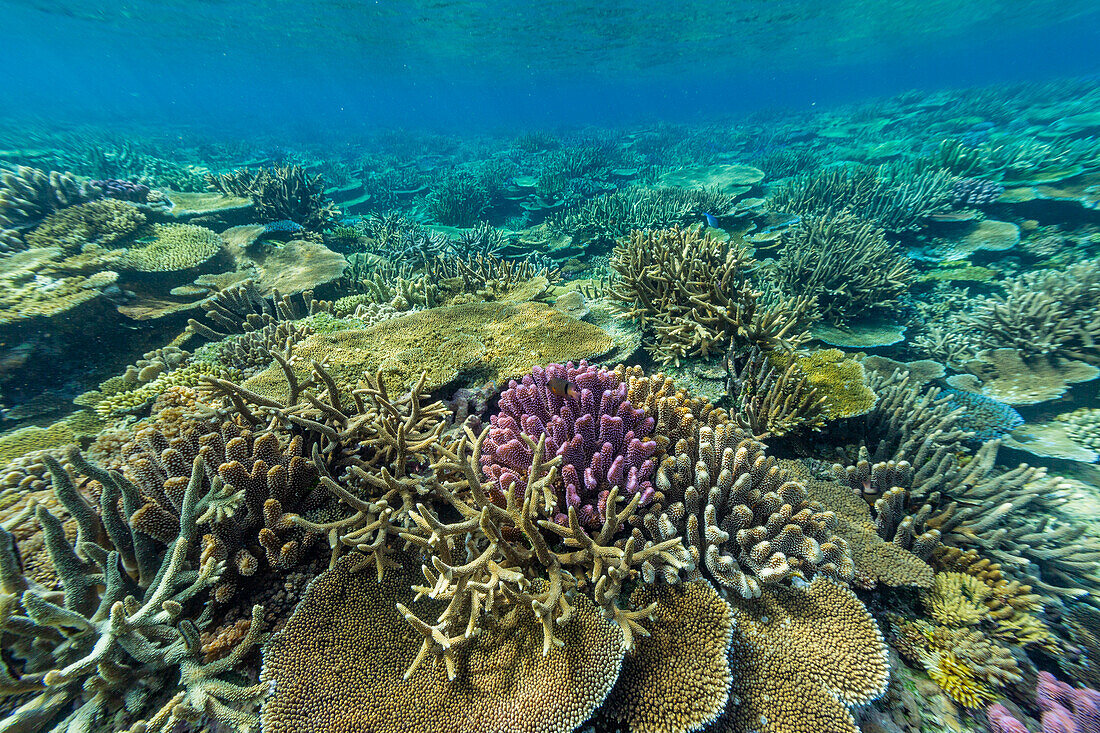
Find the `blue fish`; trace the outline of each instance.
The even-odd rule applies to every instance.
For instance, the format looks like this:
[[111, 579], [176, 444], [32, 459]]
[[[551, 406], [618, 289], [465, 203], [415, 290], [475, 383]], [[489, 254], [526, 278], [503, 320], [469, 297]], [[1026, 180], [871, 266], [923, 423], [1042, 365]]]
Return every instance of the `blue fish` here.
[[709, 213], [704, 212], [702, 215], [707, 223], [708, 227], [715, 228], [719, 228], [719, 223], [716, 217]]

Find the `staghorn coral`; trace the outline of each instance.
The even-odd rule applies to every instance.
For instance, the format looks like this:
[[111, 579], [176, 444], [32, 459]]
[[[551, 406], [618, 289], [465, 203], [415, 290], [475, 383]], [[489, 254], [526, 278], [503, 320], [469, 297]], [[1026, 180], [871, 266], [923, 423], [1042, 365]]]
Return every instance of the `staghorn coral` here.
[[[764, 455], [764, 445], [745, 438], [733, 424], [699, 428], [693, 466], [688, 454], [666, 458], [660, 466], [656, 483], [668, 505], [657, 504], [643, 519], [646, 531], [656, 541], [682, 536], [694, 566], [687, 577], [705, 576], [743, 598], [759, 598], [764, 591], [788, 583], [811, 580], [818, 575], [844, 580], [852, 578], [853, 565], [846, 541], [835, 535], [836, 515], [820, 504], [808, 499], [805, 486], [795, 481], [777, 465], [776, 459]], [[677, 576], [669, 573], [664, 579], [675, 582]]]
[[655, 604], [635, 609], [621, 598], [624, 583], [669, 569], [673, 574], [689, 563], [678, 537], [654, 543], [624, 537], [641, 497], [637, 493], [620, 511], [617, 487], [612, 489], [607, 500], [607, 519], [597, 533], [589, 534], [579, 524], [577, 509], [570, 507], [567, 528], [549, 520], [558, 510], [552, 491], [561, 457], [543, 463], [545, 436], [537, 443], [529, 442], [534, 454], [524, 486], [510, 485], [499, 503], [491, 498], [492, 481], [483, 481], [479, 470], [481, 450], [489, 434], [487, 429], [477, 436], [468, 428], [453, 446], [436, 445], [439, 457], [433, 464], [436, 480], [433, 489], [458, 515], [459, 519], [448, 524], [423, 504], [411, 515], [417, 528], [401, 535], [431, 556], [431, 567], [423, 566], [428, 584], [421, 589], [428, 597], [449, 601], [434, 623], [423, 621], [402, 607], [407, 619], [425, 640], [410, 670], [410, 675], [425, 659], [442, 657], [451, 678], [456, 675], [455, 655], [488, 619], [501, 617], [512, 605], [523, 604], [534, 609], [543, 629], [543, 655], [562, 643], [556, 631], [571, 615], [573, 598], [590, 597], [622, 631], [624, 647], [631, 649], [637, 636], [645, 634], [644, 622], [655, 614]]
[[499, 413], [492, 415], [490, 431], [480, 456], [483, 472], [493, 481], [495, 491], [490, 495], [499, 502], [512, 484], [524, 484], [534, 455], [530, 446], [544, 436], [547, 456], [560, 456], [561, 485], [554, 487], [557, 512], [552, 519], [564, 526], [569, 522], [569, 511], [575, 509], [582, 528], [599, 529], [607, 519], [607, 498], [614, 488], [626, 501], [638, 494], [640, 506], [644, 507], [654, 499], [653, 483], [655, 442], [649, 439], [655, 422], [626, 398], [627, 387], [615, 373], [582, 363], [550, 364], [546, 368], [536, 367], [518, 383], [513, 380], [499, 397]]
[[692, 190], [681, 188], [663, 188], [655, 189], [634, 187], [591, 198], [551, 219], [550, 225], [553, 230], [569, 234], [575, 242], [582, 243], [591, 250], [604, 251], [611, 249], [620, 238], [629, 236], [633, 231], [654, 230], [669, 227], [682, 227], [697, 221], [704, 212], [721, 217], [736, 213], [736, 197], [713, 190]]
[[[208, 507], [209, 496], [201, 491], [202, 464], [196, 460], [182, 490], [177, 534], [163, 554], [124, 519], [140, 500], [138, 489], [124, 479], [89, 464], [75, 451], [69, 458], [98, 487], [98, 512], [84, 492], [91, 484], [78, 487], [57, 463], [48, 458], [55, 493], [77, 525], [75, 541], [68, 538], [59, 518], [42, 504], [34, 508], [52, 564], [60, 581], [59, 594], [22, 575], [15, 544], [6, 530], [0, 530], [0, 584], [7, 600], [0, 631], [5, 636], [5, 649], [20, 661], [5, 671], [1, 695], [26, 694], [8, 714], [5, 723], [15, 729], [77, 731], [103, 725], [119, 731], [129, 721], [156, 710], [148, 721], [135, 724], [139, 730], [161, 730], [183, 719], [195, 720], [204, 716], [247, 729], [258, 721], [249, 711], [235, 706], [256, 703], [266, 691], [266, 685], [240, 686], [217, 677], [238, 662], [258, 639], [260, 606], [253, 609], [253, 624], [241, 646], [223, 662], [205, 665], [198, 658], [198, 629], [207, 621], [182, 615], [189, 601], [218, 580], [224, 565], [209, 552], [197, 553], [197, 519]], [[157, 711], [165, 691], [174, 696]]]
[[774, 188], [767, 204], [774, 210], [806, 216], [829, 216], [838, 211], [849, 210], [851, 214], [890, 232], [901, 233], [917, 231], [927, 219], [950, 210], [955, 177], [945, 169], [920, 172], [905, 165], [884, 165], [877, 168], [835, 166], [795, 177]]
[[731, 609], [707, 581], [698, 581], [676, 586], [641, 586], [633, 591], [630, 602], [633, 607], [642, 608], [656, 602], [655, 612], [647, 627], [647, 635], [638, 640], [634, 652], [625, 657], [619, 679], [607, 700], [606, 709], [611, 716], [625, 723], [631, 731], [659, 733], [684, 733], [695, 730], [715, 720], [727, 704], [731, 680], [727, 652], [733, 631]]
[[263, 167], [253, 174], [248, 168], [227, 174], [206, 176], [206, 188], [231, 196], [249, 197], [262, 222], [292, 221], [312, 231], [321, 231], [339, 212], [324, 194], [324, 183], [319, 175], [311, 177], [298, 165]]
[[286, 356], [292, 352], [294, 345], [313, 334], [314, 330], [308, 325], [291, 321], [271, 322], [256, 330], [228, 336], [220, 341], [206, 344], [197, 349], [193, 358], [194, 362], [219, 365], [228, 370], [235, 370], [247, 379], [272, 365], [273, 359], [270, 352], [277, 351]]
[[1094, 316], [1100, 307], [1100, 260], [1087, 260], [1060, 270], [1054, 269], [1028, 272], [1004, 281], [1004, 295], [993, 295], [979, 302], [965, 320], [978, 334], [982, 345], [992, 349], [1013, 348], [1023, 356], [1046, 355], [1100, 364], [1100, 320]]
[[627, 316], [639, 318], [656, 337], [656, 344], [648, 348], [653, 358], [664, 363], [678, 362], [689, 355], [705, 356], [723, 353], [731, 347], [742, 349], [755, 345], [765, 349], [791, 349], [808, 339], [805, 329], [813, 308], [812, 300], [801, 298], [786, 300], [767, 308], [761, 301], [761, 293], [753, 289], [747, 278], [755, 264], [744, 249], [716, 239], [695, 229], [672, 228], [658, 231], [635, 231], [615, 249], [611, 265], [621, 276], [612, 291], [613, 296], [628, 307]]
[[[370, 572], [360, 572], [365, 560], [350, 554], [313, 582], [289, 622], [265, 649], [263, 679], [274, 682], [275, 692], [264, 704], [262, 718], [267, 733], [289, 733], [306, 727], [319, 732], [372, 730], [471, 733], [475, 730], [523, 733], [550, 732], [567, 733], [578, 727], [602, 702], [617, 679], [625, 651], [618, 627], [601, 616], [589, 599], [577, 597], [571, 615], [556, 628], [563, 644], [544, 650], [537, 608], [516, 604], [498, 619], [487, 619], [480, 633], [455, 650], [454, 680], [429, 664], [407, 672], [420, 647], [420, 635], [410, 631], [399, 609], [413, 603], [416, 561], [408, 556], [380, 582]], [[427, 612], [437, 611], [444, 603], [428, 599], [417, 602]]]
[[845, 587], [822, 577], [804, 588], [779, 588], [753, 601], [732, 601], [735, 628], [729, 654], [733, 682], [728, 707], [708, 730], [718, 733], [743, 733], [754, 730], [763, 733], [859, 733], [849, 708], [870, 702], [885, 693], [889, 677], [888, 650], [877, 624], [855, 594]]
[[732, 417], [740, 428], [757, 440], [781, 437], [804, 430], [821, 431], [825, 425], [828, 398], [820, 393], [810, 382], [811, 376], [800, 367], [797, 360], [773, 359], [756, 345], [740, 355], [733, 346], [725, 359], [729, 375], [727, 382], [727, 393], [732, 404]]
[[914, 280], [915, 272], [909, 259], [887, 241], [882, 230], [846, 211], [820, 216], [803, 216], [797, 225], [785, 231], [781, 239], [782, 252], [774, 268], [775, 285], [786, 294], [815, 299], [822, 317], [838, 325], [877, 309], [895, 308]]

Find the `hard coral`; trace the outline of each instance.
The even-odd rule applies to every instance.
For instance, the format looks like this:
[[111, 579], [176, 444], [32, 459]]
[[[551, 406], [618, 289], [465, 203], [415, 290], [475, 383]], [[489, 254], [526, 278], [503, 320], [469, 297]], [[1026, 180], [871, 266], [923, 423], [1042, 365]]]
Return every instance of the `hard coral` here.
[[312, 231], [321, 231], [339, 212], [324, 194], [324, 184], [320, 176], [311, 177], [298, 165], [264, 167], [255, 173], [245, 169], [222, 175], [206, 175], [207, 187], [227, 195], [249, 197], [263, 222], [290, 220]]
[[628, 306], [630, 316], [639, 318], [656, 336], [656, 344], [649, 349], [656, 360], [674, 363], [690, 355], [704, 356], [721, 354], [731, 347], [742, 349], [755, 345], [765, 349], [792, 348], [809, 338], [805, 331], [812, 309], [812, 300], [799, 298], [782, 302], [770, 308], [761, 303], [760, 293], [752, 288], [746, 277], [756, 264], [744, 249], [716, 239], [695, 229], [672, 228], [658, 231], [635, 231], [613, 252], [612, 265], [621, 276], [613, 291], [613, 296]]
[[836, 214], [826, 214], [822, 216], [804, 216], [799, 223], [785, 232], [782, 238], [782, 253], [775, 268], [776, 284], [784, 293], [815, 298], [822, 317], [840, 325], [873, 309], [893, 308], [907, 291], [915, 275], [911, 261], [887, 241], [882, 230], [846, 211]]
[[495, 497], [501, 500], [511, 485], [525, 483], [533, 455], [529, 444], [544, 435], [547, 456], [561, 456], [561, 486], [555, 486], [557, 509], [554, 520], [566, 526], [570, 509], [577, 510], [582, 527], [598, 528], [607, 520], [607, 497], [614, 488], [627, 501], [637, 494], [643, 507], [653, 499], [654, 454], [657, 444], [650, 439], [655, 421], [626, 399], [627, 387], [614, 372], [592, 366], [583, 361], [578, 365], [549, 364], [545, 369], [537, 367], [519, 383], [512, 381], [499, 398], [500, 413], [491, 416], [489, 435], [481, 455], [481, 465], [495, 486]]
[[[813, 579], [817, 574], [843, 580], [853, 577], [853, 565], [846, 541], [835, 535], [836, 514], [808, 498], [805, 486], [795, 481], [777, 465], [776, 459], [765, 456], [763, 444], [748, 439], [732, 424], [700, 428], [691, 451], [663, 460], [656, 480], [669, 504], [655, 506], [644, 518], [645, 529], [653, 539], [662, 541], [682, 536], [695, 566], [688, 577], [703, 575], [743, 598], [759, 598], [767, 588]], [[675, 574], [665, 578], [675, 582]]]
[[859, 733], [849, 708], [875, 700], [885, 692], [889, 678], [888, 650], [876, 622], [852, 590], [822, 577], [804, 588], [780, 588], [754, 601], [737, 600], [732, 603], [735, 628], [729, 654], [733, 683], [727, 708], [708, 730], [718, 733], [744, 733], [751, 730], [771, 733]]
[[[262, 716], [266, 733], [289, 733], [307, 729], [322, 733], [370, 730], [415, 733], [469, 733], [488, 730], [504, 733], [570, 733], [602, 703], [617, 678], [625, 652], [617, 625], [605, 619], [587, 598], [575, 598], [573, 613], [556, 627], [563, 644], [544, 650], [537, 608], [517, 604], [498, 620], [486, 620], [480, 633], [463, 644], [455, 656], [455, 679], [450, 682], [441, 668], [425, 665], [406, 672], [417, 655], [422, 637], [410, 631], [398, 608], [414, 603], [417, 561], [409, 556], [380, 582], [363, 569], [363, 557], [350, 554], [314, 581], [288, 623], [265, 649], [263, 679], [274, 682], [274, 693], [264, 704]], [[418, 602], [425, 612], [439, 611], [444, 604], [430, 599]]]

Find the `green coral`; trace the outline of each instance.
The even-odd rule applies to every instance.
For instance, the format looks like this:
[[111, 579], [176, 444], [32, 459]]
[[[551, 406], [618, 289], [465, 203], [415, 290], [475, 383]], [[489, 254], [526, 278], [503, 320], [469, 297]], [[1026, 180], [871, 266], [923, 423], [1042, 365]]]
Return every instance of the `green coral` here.
[[144, 241], [129, 249], [123, 261], [123, 266], [128, 269], [143, 272], [166, 272], [190, 269], [199, 266], [219, 254], [223, 248], [222, 239], [213, 231], [201, 226], [186, 224], [157, 224], [151, 241]]
[[862, 364], [838, 349], [824, 349], [795, 359], [796, 367], [806, 375], [808, 383], [824, 401], [824, 410], [830, 419], [840, 419], [865, 414], [873, 408], [877, 400], [875, 392], [867, 385], [866, 372]]
[[21, 428], [6, 434], [0, 437], [0, 466], [5, 465], [11, 461], [33, 451], [59, 447], [77, 442], [77, 436], [65, 421], [59, 421], [45, 428], [34, 426]]
[[240, 379], [241, 375], [237, 370], [231, 369], [227, 370], [207, 363], [196, 362], [170, 372], [162, 374], [152, 381], [133, 389], [102, 395], [100, 399], [94, 401], [94, 409], [99, 416], [106, 417], [137, 412], [147, 407], [162, 392], [169, 387], [180, 386], [198, 387], [203, 384], [203, 376], [210, 376], [233, 380]]
[[26, 235], [25, 240], [31, 248], [57, 246], [68, 252], [77, 252], [84, 244], [111, 245], [133, 234], [146, 223], [146, 216], [134, 205], [113, 199], [104, 199], [62, 209], [51, 214], [38, 226]]

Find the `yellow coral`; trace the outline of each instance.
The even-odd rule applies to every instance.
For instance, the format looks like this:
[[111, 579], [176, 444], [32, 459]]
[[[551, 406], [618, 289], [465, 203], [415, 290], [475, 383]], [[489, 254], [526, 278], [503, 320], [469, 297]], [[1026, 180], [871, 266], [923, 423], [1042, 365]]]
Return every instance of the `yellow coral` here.
[[973, 576], [964, 573], [952, 572], [942, 572], [935, 575], [933, 589], [922, 596], [922, 601], [926, 609], [935, 620], [943, 625], [956, 627], [975, 625], [989, 616], [989, 610], [984, 603], [993, 593], [988, 586]]
[[731, 609], [706, 580], [676, 586], [641, 586], [632, 593], [630, 606], [641, 609], [656, 601], [655, 615], [646, 626], [648, 636], [638, 639], [634, 651], [626, 659], [618, 682], [608, 699], [607, 707], [613, 716], [627, 723], [630, 730], [651, 733], [684, 733], [698, 729], [716, 718], [726, 705], [731, 681], [727, 653], [732, 627]]
[[196, 267], [206, 262], [221, 252], [223, 248], [222, 239], [214, 232], [204, 227], [186, 224], [157, 224], [152, 241], [137, 244], [129, 248], [121, 263], [124, 268], [141, 272], [164, 272], [184, 270]]
[[[544, 656], [542, 627], [528, 607], [517, 605], [500, 621], [487, 621], [479, 635], [464, 641], [455, 653], [458, 676], [450, 682], [440, 665], [423, 664], [406, 679], [404, 675], [424, 638], [405, 621], [395, 607], [398, 602], [413, 604], [419, 561], [410, 557], [378, 583], [373, 572], [359, 572], [364, 557], [353, 554], [344, 556], [333, 569], [316, 578], [285, 627], [271, 640], [264, 653], [264, 679], [274, 681], [274, 691], [263, 707], [263, 730], [268, 733], [380, 731], [403, 731], [407, 733], [468, 733], [474, 731], [568, 733], [583, 723], [602, 702], [616, 680], [624, 654], [623, 637], [616, 624], [604, 618], [582, 593], [575, 596], [572, 616], [556, 630], [565, 645], [552, 647]], [[418, 611], [438, 613], [447, 604], [427, 599], [414, 603]]]
[[977, 677], [973, 669], [963, 663], [951, 652], [944, 652], [935, 656], [930, 662], [927, 670], [929, 677], [941, 687], [952, 699], [969, 708], [982, 708], [996, 697]]
[[803, 589], [779, 588], [754, 601], [732, 600], [735, 624], [730, 652], [733, 683], [727, 708], [709, 730], [718, 733], [742, 733], [751, 730], [763, 733], [859, 733], [848, 706], [867, 703], [883, 694], [890, 679], [886, 645], [872, 616], [849, 588], [826, 579], [819, 579]]

